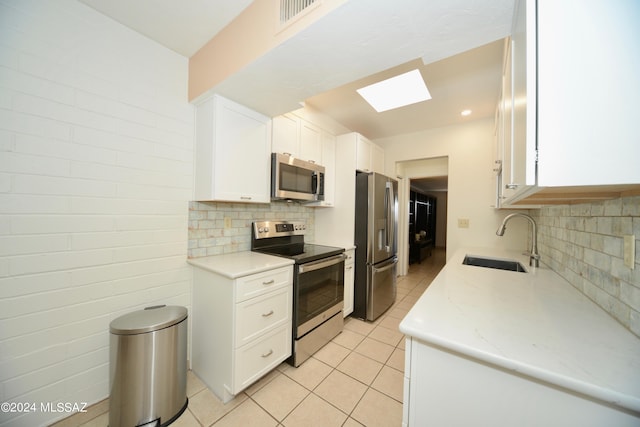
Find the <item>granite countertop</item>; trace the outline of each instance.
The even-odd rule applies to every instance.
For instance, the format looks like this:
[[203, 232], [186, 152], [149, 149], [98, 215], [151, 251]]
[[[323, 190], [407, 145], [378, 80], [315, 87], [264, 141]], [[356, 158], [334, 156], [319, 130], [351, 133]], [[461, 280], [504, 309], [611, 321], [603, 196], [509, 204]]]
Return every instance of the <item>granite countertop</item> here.
[[[536, 269], [528, 266], [528, 257], [516, 252], [485, 248], [467, 248], [457, 252], [450, 260], [400, 324], [400, 331], [427, 344], [436, 345], [473, 358], [515, 371], [538, 380], [557, 385], [640, 413], [640, 339], [627, 330], [608, 314], [556, 273], [542, 265]], [[528, 274], [464, 265], [462, 260], [466, 254], [518, 260], [527, 268]]]
[[243, 251], [234, 253], [217, 255], [188, 259], [187, 262], [193, 266], [219, 274], [227, 277], [233, 279], [282, 267], [290, 266], [294, 264], [294, 260], [250, 251]]

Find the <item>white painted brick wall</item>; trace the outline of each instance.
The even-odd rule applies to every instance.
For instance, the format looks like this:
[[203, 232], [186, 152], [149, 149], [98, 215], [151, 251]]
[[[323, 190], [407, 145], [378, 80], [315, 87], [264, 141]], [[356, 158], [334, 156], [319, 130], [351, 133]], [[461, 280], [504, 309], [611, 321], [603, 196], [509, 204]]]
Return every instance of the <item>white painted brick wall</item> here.
[[[186, 100], [188, 61], [74, 0], [0, 0], [0, 402], [96, 402], [108, 397], [109, 322], [116, 317], [145, 306], [162, 303], [189, 306], [191, 273], [187, 263], [188, 202], [192, 192], [193, 107]], [[0, 426], [28, 426], [48, 424], [68, 414], [0, 414]]]

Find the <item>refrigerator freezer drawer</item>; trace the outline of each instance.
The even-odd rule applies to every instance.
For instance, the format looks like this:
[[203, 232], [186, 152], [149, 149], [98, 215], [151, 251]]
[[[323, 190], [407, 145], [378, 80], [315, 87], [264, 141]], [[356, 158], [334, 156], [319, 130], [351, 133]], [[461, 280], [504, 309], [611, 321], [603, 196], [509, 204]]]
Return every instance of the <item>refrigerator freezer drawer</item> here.
[[389, 308], [392, 306], [396, 298], [397, 256], [377, 264], [368, 266], [367, 295], [366, 320], [372, 321], [375, 320]]

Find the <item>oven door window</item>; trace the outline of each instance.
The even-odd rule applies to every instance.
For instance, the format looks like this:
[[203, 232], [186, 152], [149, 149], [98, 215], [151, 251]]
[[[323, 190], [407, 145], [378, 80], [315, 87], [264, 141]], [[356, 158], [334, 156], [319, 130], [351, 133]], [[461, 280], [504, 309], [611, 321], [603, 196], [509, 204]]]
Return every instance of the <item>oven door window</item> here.
[[296, 337], [300, 336], [317, 326], [337, 311], [341, 310], [344, 296], [344, 261], [341, 257], [341, 261], [326, 267], [304, 271], [304, 266], [299, 274], [296, 290]]

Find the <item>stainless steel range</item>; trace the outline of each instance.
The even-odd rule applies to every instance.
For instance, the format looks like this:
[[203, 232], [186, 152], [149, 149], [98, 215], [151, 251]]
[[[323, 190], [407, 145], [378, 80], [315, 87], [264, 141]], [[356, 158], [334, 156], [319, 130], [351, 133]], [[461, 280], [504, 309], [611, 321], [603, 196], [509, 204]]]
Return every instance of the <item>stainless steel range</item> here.
[[303, 242], [307, 224], [302, 221], [262, 221], [253, 223], [251, 250], [259, 252], [294, 259], [293, 336], [292, 356], [287, 361], [294, 366], [298, 366], [342, 331], [343, 325], [344, 263], [344, 248], [310, 244]]

